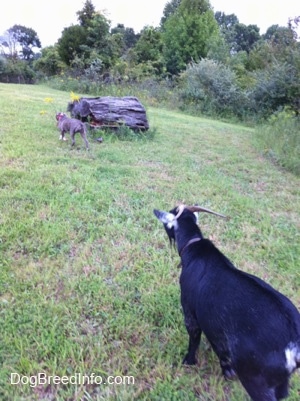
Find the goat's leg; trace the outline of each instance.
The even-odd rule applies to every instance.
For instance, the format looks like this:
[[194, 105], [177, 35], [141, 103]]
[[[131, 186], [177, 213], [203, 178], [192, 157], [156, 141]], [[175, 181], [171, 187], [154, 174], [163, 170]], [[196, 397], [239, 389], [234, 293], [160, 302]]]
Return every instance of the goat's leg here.
[[233, 380], [235, 379], [237, 375], [234, 369], [233, 369], [229, 351], [224, 349], [220, 350], [214, 347], [212, 343], [213, 348], [215, 351], [219, 358], [220, 364], [224, 378], [227, 380]]
[[186, 315], [185, 318], [185, 323], [187, 331], [189, 335], [189, 341], [188, 352], [185, 357], [183, 361], [183, 364], [191, 365], [195, 365], [197, 363], [196, 356], [196, 352], [199, 346], [202, 332], [197, 323], [196, 320], [191, 317]]
[[201, 334], [201, 330], [199, 329], [195, 329], [193, 330], [189, 330], [189, 341], [188, 352], [185, 357], [183, 361], [183, 364], [191, 365], [195, 365], [197, 363], [196, 356], [196, 352], [199, 346], [200, 342]]
[[270, 388], [266, 382], [261, 376], [253, 377], [247, 377], [239, 376], [239, 378], [242, 384], [253, 401], [278, 401], [278, 399], [275, 393], [275, 389], [274, 388]]
[[235, 379], [237, 375], [236, 374], [235, 370], [232, 368], [230, 360], [226, 357], [222, 356], [220, 359], [220, 365], [222, 370], [223, 376], [224, 376], [226, 380], [231, 380]]
[[214, 351], [218, 357], [220, 362], [220, 366], [222, 370], [223, 375], [226, 380], [231, 380], [235, 379], [237, 375], [235, 371], [232, 366], [232, 362], [230, 352], [227, 346], [226, 345], [226, 341], [219, 341], [216, 339], [210, 338], [210, 343]]
[[289, 392], [288, 389], [288, 380], [287, 378], [284, 382], [279, 385], [275, 387], [275, 390], [276, 398], [279, 400], [283, 399], [287, 397]]

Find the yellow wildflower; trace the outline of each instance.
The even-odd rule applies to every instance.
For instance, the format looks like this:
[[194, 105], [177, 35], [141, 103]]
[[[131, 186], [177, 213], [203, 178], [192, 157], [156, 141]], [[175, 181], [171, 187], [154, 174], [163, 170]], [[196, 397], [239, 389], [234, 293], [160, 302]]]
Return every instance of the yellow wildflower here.
[[79, 101], [80, 97], [79, 95], [75, 95], [73, 91], [71, 91], [70, 95], [72, 102]]

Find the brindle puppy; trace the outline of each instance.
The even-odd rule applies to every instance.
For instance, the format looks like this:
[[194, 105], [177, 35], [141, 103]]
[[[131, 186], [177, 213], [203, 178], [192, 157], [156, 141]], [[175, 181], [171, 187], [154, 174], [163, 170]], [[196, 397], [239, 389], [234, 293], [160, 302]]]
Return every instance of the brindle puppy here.
[[61, 134], [60, 139], [64, 140], [64, 134], [68, 132], [70, 133], [70, 136], [72, 140], [72, 146], [76, 145], [75, 144], [75, 133], [80, 133], [80, 134], [84, 141], [87, 149], [89, 149], [89, 145], [86, 134], [86, 127], [84, 123], [79, 120], [67, 117], [65, 113], [60, 112], [56, 114], [56, 116], [57, 124]]

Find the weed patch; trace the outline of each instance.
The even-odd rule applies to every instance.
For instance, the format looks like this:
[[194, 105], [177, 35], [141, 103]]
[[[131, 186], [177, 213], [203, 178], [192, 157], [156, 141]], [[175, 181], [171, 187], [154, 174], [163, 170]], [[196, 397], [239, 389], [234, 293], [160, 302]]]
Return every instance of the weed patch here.
[[256, 131], [256, 143], [265, 156], [277, 164], [292, 172], [298, 176], [300, 176], [300, 138], [299, 134], [300, 128], [300, 119], [286, 110], [272, 116], [267, 124], [261, 125]]

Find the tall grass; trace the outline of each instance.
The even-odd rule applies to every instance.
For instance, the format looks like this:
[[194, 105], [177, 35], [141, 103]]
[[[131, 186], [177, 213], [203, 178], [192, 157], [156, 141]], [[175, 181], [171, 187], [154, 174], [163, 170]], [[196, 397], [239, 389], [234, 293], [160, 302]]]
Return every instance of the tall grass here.
[[[1, 124], [0, 140], [0, 400], [21, 401], [130, 400], [249, 401], [239, 382], [225, 382], [221, 376], [218, 362], [205, 338], [201, 342], [197, 367], [187, 368], [181, 365], [188, 341], [180, 306], [178, 256], [170, 248], [163, 229], [151, 212], [154, 208], [169, 209], [180, 202], [199, 203], [231, 216], [229, 222], [206, 215], [201, 216], [200, 224], [205, 235], [209, 236], [241, 269], [257, 274], [287, 295], [300, 306], [299, 284], [299, 179], [262, 158], [252, 145], [253, 129], [188, 116], [145, 104], [154, 137], [137, 140], [124, 136], [121, 141], [104, 132], [104, 142], [99, 144], [89, 132], [91, 150], [87, 151], [79, 136], [71, 149], [70, 142], [59, 142], [54, 110], [66, 110], [70, 94], [43, 86], [4, 85], [0, 86]], [[12, 384], [10, 380], [13, 372], [25, 377], [34, 377], [39, 373], [70, 377], [76, 374], [101, 376], [106, 384], [78, 383], [42, 385]], [[300, 379], [296, 373], [292, 381], [289, 401], [299, 401]], [[135, 383], [107, 384], [108, 376], [134, 377]]]
[[83, 76], [79, 79], [69, 75], [64, 74], [60, 76], [55, 76], [47, 79], [46, 83], [49, 87], [70, 92], [84, 93], [93, 96], [137, 96], [141, 101], [153, 106], [162, 106], [162, 105], [171, 109], [179, 108], [179, 95], [174, 83], [170, 80], [160, 80], [153, 78], [145, 78], [141, 81], [125, 81], [117, 83], [113, 82], [105, 82], [102, 80], [95, 81]]
[[259, 126], [256, 130], [256, 139], [259, 147], [267, 157], [271, 158], [272, 160], [288, 170], [299, 176], [300, 174], [300, 118], [295, 116], [294, 114], [286, 110], [272, 116], [266, 124]]

